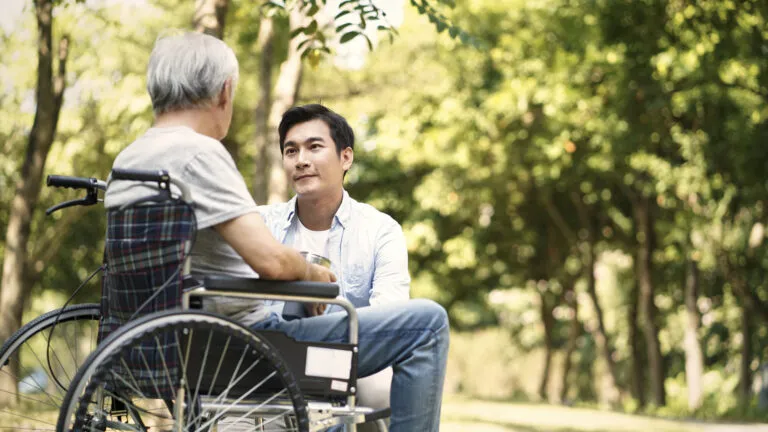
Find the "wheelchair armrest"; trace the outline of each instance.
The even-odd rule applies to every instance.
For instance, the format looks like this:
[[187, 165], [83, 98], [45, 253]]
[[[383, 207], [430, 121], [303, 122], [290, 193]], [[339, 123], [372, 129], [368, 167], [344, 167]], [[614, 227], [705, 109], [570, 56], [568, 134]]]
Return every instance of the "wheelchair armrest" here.
[[225, 276], [205, 276], [203, 284], [208, 291], [222, 291], [255, 293], [310, 297], [325, 298], [331, 299], [336, 298], [339, 294], [339, 288], [338, 284], [303, 281], [287, 281], [267, 280], [255, 278], [241, 278]]

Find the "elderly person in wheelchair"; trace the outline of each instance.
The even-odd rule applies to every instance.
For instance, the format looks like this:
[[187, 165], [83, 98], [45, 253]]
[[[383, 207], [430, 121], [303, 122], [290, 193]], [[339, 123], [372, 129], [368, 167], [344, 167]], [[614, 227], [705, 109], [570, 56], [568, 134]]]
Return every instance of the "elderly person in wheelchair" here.
[[[159, 407], [132, 402], [137, 394], [163, 401], [173, 420], [173, 430], [215, 430], [216, 421], [235, 414], [254, 426], [249, 430], [270, 430], [264, 419], [280, 417], [280, 400], [292, 406], [288, 430], [320, 430], [343, 423], [350, 430], [366, 418], [354, 414], [367, 412], [354, 406], [355, 380], [392, 366], [391, 431], [438, 431], [449, 335], [447, 315], [442, 307], [428, 300], [410, 300], [357, 311], [344, 299], [336, 299], [335, 277], [327, 268], [307, 262], [297, 251], [276, 241], [265, 225], [232, 158], [219, 141], [227, 135], [231, 120], [239, 66], [233, 51], [219, 39], [192, 33], [158, 39], [149, 61], [147, 86], [155, 115], [154, 126], [118, 154], [104, 202], [109, 211], [106, 253], [107, 283], [113, 284], [101, 304], [107, 304], [105, 335], [93, 361], [110, 358], [102, 369], [86, 365], [69, 397], [88, 399], [63, 416], [66, 426], [87, 419], [110, 427], [111, 423], [90, 412], [105, 412], [103, 398], [81, 396], [127, 393], [134, 397], [112, 396], [110, 409], [137, 424]], [[348, 312], [286, 321], [266, 307], [263, 300], [291, 300], [337, 303]], [[202, 309], [213, 314], [166, 315], [150, 332], [149, 315], [132, 325], [123, 325], [135, 316], [135, 309], [161, 309], [173, 304], [175, 296], [164, 291], [171, 280], [182, 292], [183, 307], [202, 298]], [[129, 348], [113, 348], [112, 358], [103, 353], [121, 338], [144, 338]], [[135, 239], [150, 237], [162, 239], [160, 253]], [[180, 195], [185, 205], [146, 205]], [[271, 373], [257, 374], [258, 362], [270, 364]], [[159, 270], [139, 268], [146, 261], [163, 264]], [[166, 265], [170, 256], [183, 263], [178, 270]], [[182, 237], [189, 250], [170, 241]], [[179, 282], [178, 271], [195, 277]], [[172, 221], [161, 227], [151, 227], [156, 220]], [[100, 375], [113, 377], [97, 386]], [[191, 356], [192, 346], [206, 348]], [[245, 349], [234, 350], [236, 338]], [[113, 353], [126, 353], [127, 361]], [[144, 290], [144, 297], [132, 298]]]

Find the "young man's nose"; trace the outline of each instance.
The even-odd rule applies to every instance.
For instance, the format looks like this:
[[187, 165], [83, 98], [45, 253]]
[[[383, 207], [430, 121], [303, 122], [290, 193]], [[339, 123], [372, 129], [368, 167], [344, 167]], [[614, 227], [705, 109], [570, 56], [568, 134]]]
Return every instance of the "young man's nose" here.
[[297, 167], [305, 167], [309, 165], [309, 163], [306, 152], [302, 150], [300, 150], [297, 155], [296, 164]]

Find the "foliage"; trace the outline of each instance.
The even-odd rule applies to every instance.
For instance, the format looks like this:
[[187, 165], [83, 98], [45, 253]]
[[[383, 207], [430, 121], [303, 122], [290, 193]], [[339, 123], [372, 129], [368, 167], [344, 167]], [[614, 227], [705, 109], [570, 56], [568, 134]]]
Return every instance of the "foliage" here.
[[[242, 70], [230, 139], [249, 144], [254, 134], [253, 114], [259, 92], [258, 21], [263, 13], [275, 13], [281, 28], [287, 28], [286, 10], [297, 6], [313, 19], [292, 34], [276, 32], [275, 53], [283, 53], [291, 37], [301, 37], [306, 56], [318, 51], [317, 68], [304, 73], [300, 102], [325, 102], [350, 120], [357, 134], [356, 161], [347, 179], [350, 194], [385, 211], [401, 222], [407, 235], [414, 296], [431, 296], [448, 308], [455, 330], [488, 332], [479, 337], [459, 332], [450, 358], [456, 379], [448, 386], [484, 396], [507, 397], [534, 394], [545, 343], [539, 303], [544, 299], [553, 305], [553, 348], [556, 352], [549, 397], [557, 393], [572, 311], [565, 301], [565, 288], [573, 285], [584, 332], [578, 336], [568, 398], [585, 404], [601, 400], [603, 369], [595, 342], [596, 313], [588, 295], [585, 245], [592, 244], [597, 257], [597, 292], [614, 345], [621, 389], [630, 389], [633, 370], [630, 312], [637, 301], [634, 259], [641, 241], [634, 212], [637, 199], [649, 199], [654, 224], [653, 281], [669, 402], [666, 407], [647, 407], [647, 412], [670, 416], [760, 418], [754, 397], [743, 404], [737, 392], [743, 346], [753, 347], [748, 372], [757, 372], [768, 356], [768, 331], [761, 311], [768, 302], [768, 256], [765, 243], [768, 155], [762, 148], [768, 140], [768, 70], [766, 63], [768, 7], [764, 1], [600, 0], [459, 0], [409, 1], [403, 25], [385, 20], [378, 3], [354, 0], [335, 4], [329, 25], [323, 24], [324, 1], [269, 2], [232, 0], [225, 37], [239, 57]], [[105, 177], [116, 153], [151, 124], [151, 110], [144, 89], [144, 69], [154, 39], [169, 27], [189, 26], [192, 4], [177, 2], [64, 2], [57, 10], [55, 35], [68, 34], [72, 37], [68, 88], [56, 141], [46, 169], [50, 173]], [[0, 98], [0, 228], [4, 228], [34, 110], [34, 19], [27, 12], [11, 31], [0, 34], [0, 77], [4, 85]], [[102, 216], [97, 209], [34, 216], [32, 251], [38, 299], [47, 291], [69, 291], [101, 261]], [[704, 404], [698, 411], [688, 411], [683, 343], [686, 328], [685, 283], [689, 259], [700, 268], [698, 308], [702, 324], [696, 329], [704, 353]], [[352, 70], [339, 67], [340, 42], [363, 47], [348, 54], [364, 60], [366, 66]], [[244, 145], [238, 163], [246, 179], [252, 179], [254, 148]], [[43, 190], [41, 208], [72, 197], [71, 191]], [[755, 331], [745, 341], [742, 317], [750, 309]], [[500, 387], [519, 378], [522, 370], [529, 382], [527, 386]], [[80, 300], [95, 299], [99, 289], [94, 283]], [[399, 34], [390, 44], [377, 45], [379, 36]], [[626, 397], [624, 406], [635, 409], [639, 403]], [[499, 360], [484, 371], [486, 357]]]

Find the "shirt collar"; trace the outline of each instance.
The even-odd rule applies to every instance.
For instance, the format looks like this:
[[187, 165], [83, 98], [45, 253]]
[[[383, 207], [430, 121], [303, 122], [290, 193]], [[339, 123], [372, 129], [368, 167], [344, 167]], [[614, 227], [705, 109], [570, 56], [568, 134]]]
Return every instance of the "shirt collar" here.
[[[334, 217], [334, 221], [337, 221], [345, 229], [348, 223], [349, 223], [351, 211], [351, 198], [346, 190], [343, 191], [342, 201]], [[296, 210], [297, 202], [297, 195], [287, 202], [288, 213], [284, 220], [284, 224], [283, 228], [286, 229], [290, 226], [297, 214]]]

